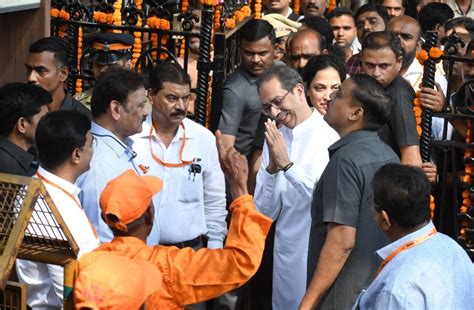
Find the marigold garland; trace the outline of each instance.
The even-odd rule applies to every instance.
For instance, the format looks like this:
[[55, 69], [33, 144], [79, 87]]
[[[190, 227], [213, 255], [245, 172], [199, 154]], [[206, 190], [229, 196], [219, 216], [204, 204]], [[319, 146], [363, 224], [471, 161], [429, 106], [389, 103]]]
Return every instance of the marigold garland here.
[[189, 1], [187, 0], [182, 0], [181, 5], [181, 12], [183, 13], [187, 11], [189, 7]]
[[[77, 69], [79, 73], [80, 71], [81, 59], [82, 55], [83, 35], [83, 31], [82, 27], [80, 27], [78, 28], [78, 32], [77, 59]], [[76, 79], [76, 93], [81, 93], [82, 91], [82, 79], [78, 79], [77, 81]]]
[[421, 50], [416, 53], [416, 58], [422, 66], [424, 65], [425, 61], [429, 59], [429, 56], [427, 51], [425, 50]]
[[[66, 11], [63, 9], [59, 10], [55, 8], [54, 8], [50, 10], [50, 15], [52, 18], [56, 18], [64, 20], [69, 20], [70, 18], [70, 14]], [[58, 35], [60, 38], [64, 38], [67, 30], [67, 25], [62, 25], [58, 27]]]
[[245, 5], [247, 6], [243, 6], [240, 10], [244, 15], [244, 17], [248, 17], [250, 16], [252, 12], [251, 13], [251, 9], [249, 5]]
[[[472, 181], [471, 175], [474, 170], [474, 162], [465, 162], [465, 173], [463, 177], [463, 183], [470, 185], [462, 193], [462, 205], [459, 210], [460, 214], [466, 214], [469, 210], [471, 206], [471, 192], [469, 188]], [[460, 226], [460, 236], [462, 239], [466, 239], [465, 231], [466, 226], [467, 228], [467, 224], [465, 221], [461, 221]], [[466, 134], [466, 138], [465, 140], [467, 144], [471, 143], [471, 124], [469, 121], [467, 124], [468, 126]], [[470, 149], [466, 149], [464, 156], [465, 159], [473, 157], [473, 150]]]
[[[413, 101], [413, 111], [415, 116], [416, 124], [416, 130], [419, 137], [421, 136], [422, 132], [422, 126], [421, 128], [422, 120], [422, 115], [423, 109], [421, 105], [420, 98], [421, 91], [417, 91], [415, 97]], [[430, 197], [430, 206], [431, 218], [434, 218], [434, 214], [435, 208], [436, 207], [434, 198], [431, 194]]]
[[235, 20], [234, 17], [230, 17], [232, 18], [226, 18], [225, 23], [225, 27], [228, 29], [232, 29], [234, 28], [236, 23], [235, 24]]
[[215, 32], [219, 32], [220, 30], [220, 26], [221, 10], [221, 6], [217, 6], [215, 7], [214, 18], [214, 28]]
[[211, 6], [215, 6], [219, 3], [218, 2], [217, 0], [201, 0], [201, 4], [204, 5]]
[[438, 62], [439, 61], [441, 56], [443, 55], [443, 51], [440, 49], [436, 47], [432, 47], [429, 52], [429, 57]]
[[437, 62], [439, 62], [442, 55], [443, 55], [443, 51], [440, 49], [436, 47], [432, 47], [428, 52], [425, 50], [421, 50], [416, 54], [416, 58], [422, 66], [430, 58]]
[[[113, 5], [114, 9], [113, 18], [113, 24], [117, 26], [121, 26], [122, 24], [122, 15], [121, 17], [122, 2], [121, 0], [117, 0]], [[121, 31], [119, 30], [115, 30], [113, 31], [117, 33]]]
[[293, 6], [293, 10], [296, 15], [299, 15], [300, 11], [300, 0], [293, 0], [294, 5]]
[[254, 11], [255, 9], [255, 19], [260, 19], [262, 16], [262, 0], [255, 0]]
[[327, 8], [329, 12], [333, 11], [337, 6], [336, 0], [330, 0]]
[[[134, 68], [137, 62], [137, 61], [141, 54], [142, 44], [142, 39], [141, 41], [142, 33], [137, 31], [133, 33], [135, 39], [134, 40], [132, 58], [132, 65]], [[142, 1], [140, 0], [136, 0], [135, 3], [137, 8], [140, 9], [142, 8]], [[140, 16], [139, 15], [136, 27], [140, 28], [142, 25], [142, 20]], [[120, 3], [120, 0], [116, 1]]]
[[[155, 16], [151, 16], [153, 17], [148, 18], [147, 23], [148, 27], [152, 29], [170, 30], [171, 25], [169, 21], [165, 19], [161, 19]], [[153, 49], [158, 47], [158, 34], [156, 33], [152, 33], [150, 38], [152, 45]], [[168, 35], [164, 34], [161, 37], [161, 46], [166, 46], [168, 38]], [[167, 58], [167, 54], [165, 53], [161, 53], [160, 57], [161, 61]], [[152, 52], [152, 58], [156, 60], [157, 56], [157, 52]]]
[[106, 13], [98, 11], [96, 11], [95, 13], [94, 11], [93, 18], [94, 22], [95, 22], [99, 24], [113, 24], [114, 22], [114, 14], [112, 13]]

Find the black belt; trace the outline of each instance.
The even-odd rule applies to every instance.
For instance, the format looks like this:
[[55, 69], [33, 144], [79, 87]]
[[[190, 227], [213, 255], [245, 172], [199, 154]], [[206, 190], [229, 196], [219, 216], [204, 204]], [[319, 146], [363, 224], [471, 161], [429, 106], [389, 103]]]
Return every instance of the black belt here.
[[182, 242], [170, 244], [163, 244], [161, 245], [170, 246], [175, 246], [179, 248], [183, 248], [190, 247], [194, 248], [200, 244], [204, 244], [203, 240], [204, 238], [203, 236], [199, 236], [195, 238], [194, 239]]

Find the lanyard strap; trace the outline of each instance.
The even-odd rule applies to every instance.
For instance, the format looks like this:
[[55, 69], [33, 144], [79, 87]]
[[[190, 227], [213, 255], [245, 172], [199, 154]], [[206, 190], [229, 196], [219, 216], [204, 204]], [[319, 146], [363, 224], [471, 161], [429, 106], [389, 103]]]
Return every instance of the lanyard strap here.
[[183, 122], [180, 125], [183, 129], [182, 141], [179, 153], [180, 159], [180, 163], [168, 163], [161, 160], [158, 156], [153, 153], [153, 143], [152, 139], [153, 135], [152, 136], [154, 127], [151, 123], [149, 136], [150, 150], [152, 158], [159, 164], [166, 167], [175, 168], [183, 167], [189, 165], [193, 163], [193, 161], [184, 161], [182, 158], [186, 140], [185, 129]]
[[[63, 188], [59, 185], [49, 180], [38, 172], [36, 172], [37, 177], [41, 179], [44, 182], [54, 187], [62, 192], [70, 198], [76, 204], [79, 209], [83, 210], [80, 203], [77, 198]], [[93, 232], [95, 237], [98, 238], [97, 232], [91, 222], [90, 222], [88, 218], [87, 220]]]
[[376, 275], [377, 276], [388, 263], [399, 254], [402, 252], [407, 250], [429, 239], [435, 235], [437, 233], [436, 228], [433, 228], [430, 232], [421, 236], [402, 245], [397, 248], [386, 257], [381, 264], [378, 269]]

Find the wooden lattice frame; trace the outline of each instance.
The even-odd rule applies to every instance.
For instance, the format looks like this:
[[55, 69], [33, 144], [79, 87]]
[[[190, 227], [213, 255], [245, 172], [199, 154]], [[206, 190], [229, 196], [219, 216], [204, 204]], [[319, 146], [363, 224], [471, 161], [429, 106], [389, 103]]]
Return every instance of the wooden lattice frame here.
[[0, 288], [4, 288], [16, 258], [64, 266], [72, 260], [76, 259], [79, 249], [72, 235], [41, 181], [37, 179], [0, 173]]
[[27, 308], [26, 285], [15, 282], [7, 282], [6, 287], [0, 291], [0, 309], [5, 310], [26, 310]]

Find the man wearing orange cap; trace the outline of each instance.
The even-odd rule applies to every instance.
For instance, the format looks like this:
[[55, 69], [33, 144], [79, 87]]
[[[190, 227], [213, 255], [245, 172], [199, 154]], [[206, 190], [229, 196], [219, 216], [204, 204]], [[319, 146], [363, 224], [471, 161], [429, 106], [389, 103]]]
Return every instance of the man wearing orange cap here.
[[103, 216], [114, 233], [115, 237], [112, 242], [101, 245], [96, 251], [107, 251], [120, 253], [131, 258], [139, 258], [152, 262], [162, 273], [163, 287], [148, 300], [146, 309], [182, 309], [184, 305], [197, 303], [220, 295], [244, 284], [256, 271], [261, 261], [266, 236], [271, 225], [272, 220], [256, 211], [252, 198], [247, 192], [247, 181], [248, 167], [245, 157], [237, 152], [233, 147], [226, 148], [221, 144], [221, 132], [217, 132], [217, 141], [221, 165], [228, 179], [233, 197], [237, 197], [229, 207], [233, 214], [225, 247], [221, 249], [201, 249], [196, 252], [191, 248], [168, 247], [159, 245], [150, 247], [145, 244], [146, 239], [152, 228], [155, 210], [152, 203], [152, 197], [162, 189], [161, 179], [150, 176], [138, 176], [131, 169], [108, 183], [101, 195], [100, 202]]
[[132, 259], [115, 253], [99, 251], [89, 253], [85, 255], [79, 260], [76, 272], [76, 278], [74, 286], [74, 299], [76, 309], [82, 309], [86, 308], [95, 309], [137, 309], [141, 307], [149, 296], [160, 289], [162, 285], [160, 271], [151, 263], [141, 259]]

